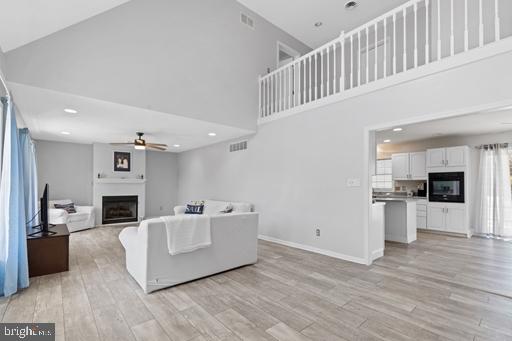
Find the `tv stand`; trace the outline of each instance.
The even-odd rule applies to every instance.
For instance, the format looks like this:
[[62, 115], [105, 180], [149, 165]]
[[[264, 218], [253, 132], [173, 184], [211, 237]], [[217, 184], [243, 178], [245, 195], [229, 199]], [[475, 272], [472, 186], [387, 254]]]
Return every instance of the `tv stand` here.
[[27, 248], [29, 271], [30, 277], [52, 274], [69, 270], [69, 232], [66, 224], [60, 224], [53, 227], [49, 234], [44, 231], [38, 230], [27, 234]]
[[[29, 234], [27, 234], [27, 237], [34, 237], [39, 235], [40, 236], [48, 236], [57, 234], [57, 232], [46, 230], [48, 231], [44, 231], [41, 226], [42, 225], [35, 225], [37, 226], [33, 226], [32, 229], [40, 229], [37, 231], [33, 232]], [[48, 228], [51, 228], [56, 226], [57, 225], [51, 224], [49, 224]]]

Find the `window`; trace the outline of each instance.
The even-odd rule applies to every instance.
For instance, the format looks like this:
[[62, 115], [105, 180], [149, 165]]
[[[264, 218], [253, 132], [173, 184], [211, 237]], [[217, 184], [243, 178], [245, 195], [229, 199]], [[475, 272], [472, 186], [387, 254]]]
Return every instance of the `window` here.
[[376, 173], [372, 178], [372, 188], [382, 190], [393, 190], [392, 169], [392, 159], [386, 159], [384, 160], [377, 160], [377, 164]]

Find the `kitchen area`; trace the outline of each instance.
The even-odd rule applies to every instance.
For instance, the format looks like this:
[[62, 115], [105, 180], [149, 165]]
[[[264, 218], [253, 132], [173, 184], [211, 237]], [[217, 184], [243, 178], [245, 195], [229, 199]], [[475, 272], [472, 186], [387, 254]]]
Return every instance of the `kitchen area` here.
[[464, 237], [471, 237], [470, 219], [471, 158], [472, 149], [467, 146], [439, 146], [439, 140], [427, 140], [416, 143], [405, 143], [390, 144], [386, 138], [377, 147], [377, 158], [375, 168], [375, 174], [372, 178], [373, 203], [384, 203], [384, 241], [409, 244], [417, 240], [419, 231], [441, 233], [447, 233]]

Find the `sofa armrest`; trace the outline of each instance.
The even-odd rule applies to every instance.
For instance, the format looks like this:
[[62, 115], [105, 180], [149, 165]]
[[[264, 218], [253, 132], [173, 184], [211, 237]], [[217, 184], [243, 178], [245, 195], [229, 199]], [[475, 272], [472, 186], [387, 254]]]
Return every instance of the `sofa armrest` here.
[[86, 213], [90, 214], [94, 211], [94, 207], [92, 206], [75, 206], [76, 211], [82, 213]]
[[48, 212], [49, 218], [49, 222], [52, 224], [63, 224], [67, 223], [68, 217], [69, 215], [67, 211], [63, 209], [48, 208]]
[[176, 206], [175, 208], [174, 206], [174, 211], [175, 215], [181, 215], [185, 214], [186, 210], [186, 206]]

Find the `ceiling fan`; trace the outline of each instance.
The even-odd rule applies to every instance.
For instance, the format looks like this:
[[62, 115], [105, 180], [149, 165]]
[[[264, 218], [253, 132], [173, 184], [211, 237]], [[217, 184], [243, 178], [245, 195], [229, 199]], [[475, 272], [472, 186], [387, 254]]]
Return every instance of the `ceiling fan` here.
[[163, 151], [167, 150], [167, 144], [147, 143], [143, 138], [144, 133], [142, 132], [136, 132], [136, 133], [138, 137], [133, 141], [135, 142], [123, 143], [109, 143], [112, 145], [133, 145], [135, 149], [139, 150], [152, 149]]

